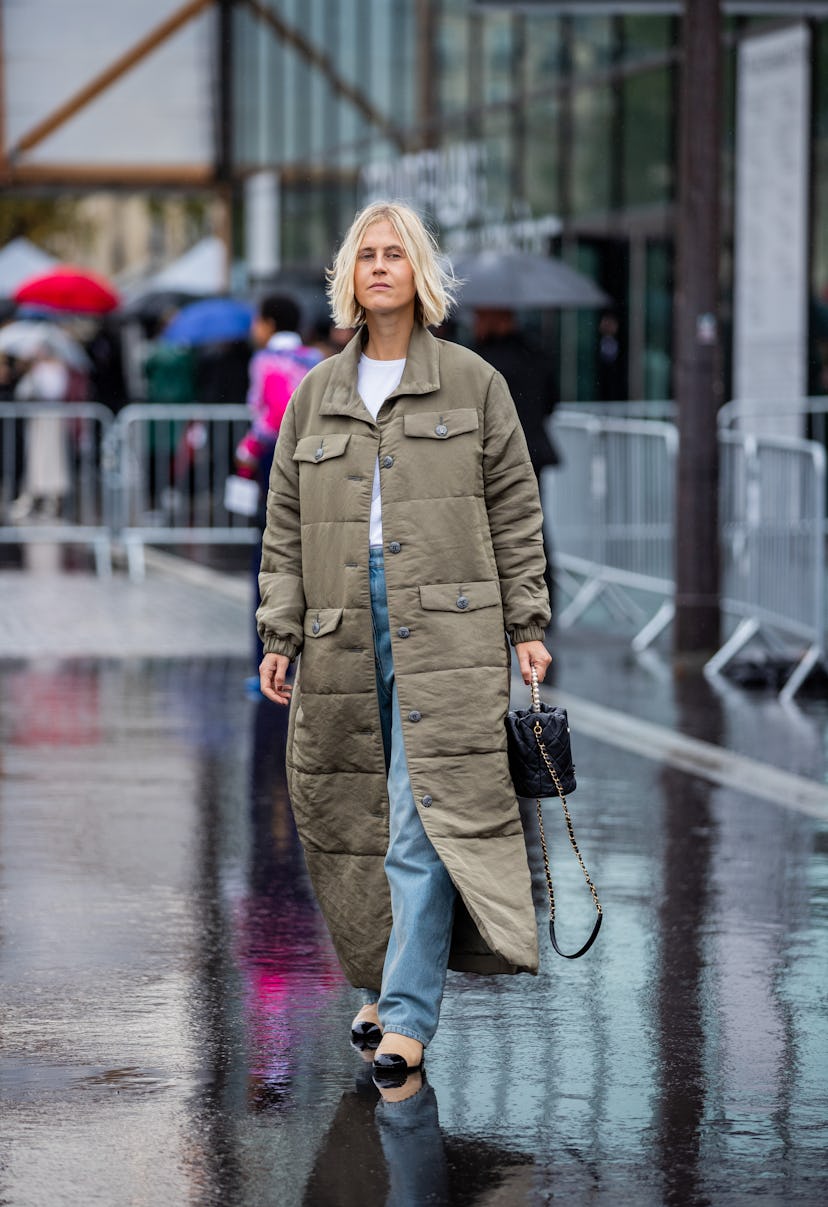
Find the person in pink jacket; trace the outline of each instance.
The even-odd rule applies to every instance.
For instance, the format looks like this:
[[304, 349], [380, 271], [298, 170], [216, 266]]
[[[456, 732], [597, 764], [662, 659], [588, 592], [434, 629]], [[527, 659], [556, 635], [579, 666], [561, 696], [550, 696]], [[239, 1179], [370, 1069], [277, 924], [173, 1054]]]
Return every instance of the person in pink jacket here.
[[[282, 420], [291, 396], [303, 377], [323, 357], [318, 349], [304, 345], [297, 331], [300, 315], [298, 305], [285, 295], [272, 295], [263, 299], [252, 325], [252, 338], [257, 350], [250, 363], [250, 383], [247, 400], [252, 416], [252, 425], [236, 448], [236, 467], [240, 476], [263, 480], [266, 489], [270, 465]], [[267, 472], [261, 473], [266, 462]]]
[[[323, 358], [319, 349], [304, 345], [297, 331], [301, 313], [293, 299], [285, 295], [269, 295], [262, 300], [252, 324], [251, 335], [257, 350], [250, 363], [247, 404], [252, 414], [251, 426], [235, 449], [235, 470], [240, 476], [256, 480], [260, 485], [257, 525], [262, 534], [266, 521], [266, 499], [271, 466], [281, 423], [293, 392], [308, 371]], [[259, 635], [255, 632], [254, 665], [257, 673], [248, 680], [251, 692], [259, 690], [258, 666], [264, 654]], [[259, 604], [258, 573], [261, 557], [261, 534], [253, 556], [254, 594], [255, 607]]]

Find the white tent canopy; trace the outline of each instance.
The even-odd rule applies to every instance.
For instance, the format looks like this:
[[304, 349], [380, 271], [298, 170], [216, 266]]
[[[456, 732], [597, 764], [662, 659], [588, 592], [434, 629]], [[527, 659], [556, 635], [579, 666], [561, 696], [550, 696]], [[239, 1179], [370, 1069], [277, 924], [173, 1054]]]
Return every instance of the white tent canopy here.
[[29, 277], [46, 270], [58, 262], [55, 258], [42, 250], [25, 237], [19, 237], [12, 240], [0, 250], [0, 297], [10, 297], [21, 283]]
[[209, 295], [221, 293], [227, 289], [227, 262], [226, 249], [222, 240], [216, 236], [206, 236], [180, 257], [158, 272], [127, 289], [127, 295], [132, 300], [157, 292], [178, 292], [196, 295]]

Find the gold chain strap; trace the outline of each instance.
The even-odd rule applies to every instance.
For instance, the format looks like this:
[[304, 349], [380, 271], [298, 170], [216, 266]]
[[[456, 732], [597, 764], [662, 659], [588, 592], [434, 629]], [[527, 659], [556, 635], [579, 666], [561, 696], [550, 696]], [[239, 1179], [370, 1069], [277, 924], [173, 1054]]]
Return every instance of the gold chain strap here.
[[[567, 803], [558, 774], [541, 739], [543, 728], [540, 721], [536, 720], [533, 729], [538, 747], [545, 764], [556, 786], [563, 810], [570, 842], [591, 893], [598, 916], [602, 915], [602, 909], [596, 889], [587, 870], [577, 844]], [[536, 801], [539, 830], [550, 906], [550, 922], [554, 924], [555, 914], [555, 901], [543, 823], [541, 802], [539, 797]]]

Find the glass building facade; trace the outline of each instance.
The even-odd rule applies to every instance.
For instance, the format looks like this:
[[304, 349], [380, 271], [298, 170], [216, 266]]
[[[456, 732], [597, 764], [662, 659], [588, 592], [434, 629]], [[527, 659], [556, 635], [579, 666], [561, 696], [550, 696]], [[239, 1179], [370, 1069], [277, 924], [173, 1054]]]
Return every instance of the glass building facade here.
[[[561, 257], [595, 278], [615, 301], [620, 354], [611, 379], [601, 379], [601, 313], [593, 311], [530, 315], [526, 319], [558, 353], [561, 398], [591, 400], [602, 396], [658, 399], [670, 396], [679, 27], [676, 17], [640, 13], [561, 15], [551, 6], [479, 6], [465, 0], [250, 0], [235, 9], [235, 107], [234, 152], [237, 176], [272, 170], [278, 179], [279, 248], [282, 264], [322, 267], [359, 204], [378, 196], [406, 196], [428, 215], [448, 251], [507, 244]], [[828, 20], [813, 20], [812, 37], [811, 297], [815, 300], [811, 336], [811, 388], [819, 388], [824, 359], [820, 299], [828, 280]], [[723, 136], [723, 287], [727, 314], [735, 110], [735, 56], [739, 37], [769, 21], [733, 16], [725, 20], [725, 82]]]

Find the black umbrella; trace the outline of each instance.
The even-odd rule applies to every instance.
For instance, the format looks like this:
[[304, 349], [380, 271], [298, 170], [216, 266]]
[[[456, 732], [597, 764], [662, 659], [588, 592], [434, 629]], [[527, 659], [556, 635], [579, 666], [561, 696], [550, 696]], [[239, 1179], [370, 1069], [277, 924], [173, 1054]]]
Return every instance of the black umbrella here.
[[612, 300], [589, 278], [558, 259], [516, 251], [487, 250], [475, 254], [461, 255], [453, 259], [454, 273], [460, 282], [459, 301], [462, 306], [499, 309], [594, 308], [610, 305]]
[[151, 321], [158, 321], [166, 318], [186, 305], [201, 299], [206, 295], [172, 289], [152, 290], [136, 296], [124, 304], [119, 312], [120, 317]]

